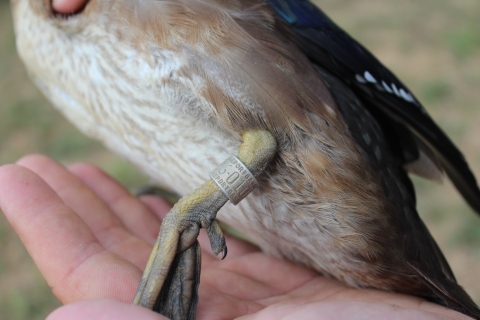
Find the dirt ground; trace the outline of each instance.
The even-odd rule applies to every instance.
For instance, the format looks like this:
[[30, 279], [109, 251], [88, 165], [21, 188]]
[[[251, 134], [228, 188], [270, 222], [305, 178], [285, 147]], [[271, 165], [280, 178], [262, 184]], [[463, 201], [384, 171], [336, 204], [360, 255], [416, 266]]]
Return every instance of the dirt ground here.
[[[477, 177], [480, 177], [480, 21], [480, 2], [476, 0], [406, 0], [400, 1], [382, 0], [317, 0], [318, 5], [340, 25], [369, 48], [402, 79], [423, 103], [432, 116], [451, 137], [464, 153]], [[64, 163], [87, 161], [99, 165], [132, 189], [147, 182], [134, 168], [105, 149], [98, 143], [84, 137], [55, 111], [32, 84], [15, 52], [15, 43], [8, 1], [0, 0], [0, 164], [11, 163], [27, 153], [44, 153]], [[447, 180], [441, 185], [415, 178], [420, 213], [447, 257], [460, 284], [480, 303], [480, 220], [465, 203]], [[53, 295], [5, 218], [0, 214], [0, 313], [2, 319], [42, 319], [59, 304]]]

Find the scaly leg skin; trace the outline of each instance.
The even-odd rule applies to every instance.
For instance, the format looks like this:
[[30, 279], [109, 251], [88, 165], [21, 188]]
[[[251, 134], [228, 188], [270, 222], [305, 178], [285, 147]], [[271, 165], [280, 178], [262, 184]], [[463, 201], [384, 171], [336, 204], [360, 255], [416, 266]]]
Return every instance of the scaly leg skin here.
[[[235, 204], [242, 199], [252, 190], [251, 185], [256, 183], [255, 179], [250, 176], [258, 177], [273, 158], [277, 150], [276, 140], [269, 131], [254, 130], [243, 133], [243, 142], [237, 156], [239, 163], [232, 156], [211, 174], [212, 178], [188, 195], [180, 199], [163, 220], [157, 240], [137, 290], [134, 303], [149, 308], [175, 320], [195, 319], [201, 263], [200, 248], [197, 239], [201, 227], [206, 228], [210, 240], [213, 253], [217, 255], [223, 251], [223, 259], [227, 251], [223, 234], [218, 223], [215, 219], [218, 211], [229, 199]], [[249, 171], [243, 169], [242, 163]], [[239, 195], [238, 190], [242, 190]]]

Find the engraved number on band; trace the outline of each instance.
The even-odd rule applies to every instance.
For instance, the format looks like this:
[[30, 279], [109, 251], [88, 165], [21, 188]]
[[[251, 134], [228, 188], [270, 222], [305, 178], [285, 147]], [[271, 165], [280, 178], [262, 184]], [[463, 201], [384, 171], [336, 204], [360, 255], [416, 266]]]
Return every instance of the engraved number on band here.
[[231, 156], [210, 173], [210, 176], [220, 188], [227, 196], [232, 203], [236, 205], [258, 186], [257, 180], [244, 164], [234, 155], [229, 155]]

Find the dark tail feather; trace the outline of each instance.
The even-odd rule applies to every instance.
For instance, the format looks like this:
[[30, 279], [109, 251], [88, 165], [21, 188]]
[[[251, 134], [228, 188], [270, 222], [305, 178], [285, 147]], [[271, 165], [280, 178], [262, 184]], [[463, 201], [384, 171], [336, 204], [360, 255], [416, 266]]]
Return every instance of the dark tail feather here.
[[458, 311], [462, 313], [475, 319], [480, 320], [480, 309], [464, 290], [461, 286], [456, 283], [449, 280], [447, 280], [442, 283], [449, 295], [443, 298], [447, 307]]
[[480, 320], [480, 309], [465, 291], [457, 282], [444, 256], [423, 222], [416, 225], [419, 227], [416, 239], [422, 239], [421, 244], [426, 245], [424, 251], [433, 253], [433, 257], [430, 255], [424, 256], [423, 265], [418, 267], [410, 263], [409, 264], [416, 272], [420, 276], [424, 279], [425, 283], [431, 290], [431, 294], [425, 298], [432, 302], [439, 304], [462, 313], [475, 319]]
[[455, 282], [445, 278], [441, 281], [433, 281], [430, 279], [426, 278], [429, 284], [434, 290], [437, 294], [436, 298], [428, 297], [427, 299], [432, 302], [442, 305], [446, 307], [457, 311], [475, 319], [480, 320], [480, 309], [465, 291], [462, 287]]

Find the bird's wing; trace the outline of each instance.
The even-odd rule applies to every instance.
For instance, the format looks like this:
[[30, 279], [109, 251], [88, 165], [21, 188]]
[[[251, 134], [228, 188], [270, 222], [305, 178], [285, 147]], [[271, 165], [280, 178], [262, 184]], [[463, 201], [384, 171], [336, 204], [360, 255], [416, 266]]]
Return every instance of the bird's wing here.
[[341, 79], [354, 90], [367, 106], [373, 107], [371, 111], [386, 131], [386, 135], [395, 143], [393, 152], [400, 152], [405, 163], [424, 158], [423, 162], [431, 165], [418, 166], [411, 164], [413, 170], [434, 178], [436, 174], [428, 174], [438, 168], [437, 156], [455, 186], [474, 210], [480, 213], [480, 192], [475, 178], [462, 154], [441, 129], [437, 126], [417, 99], [399, 79], [376, 59], [371, 53], [336, 25], [329, 17], [313, 4], [307, 0], [266, 0], [283, 21], [289, 24], [298, 44], [310, 59]]

